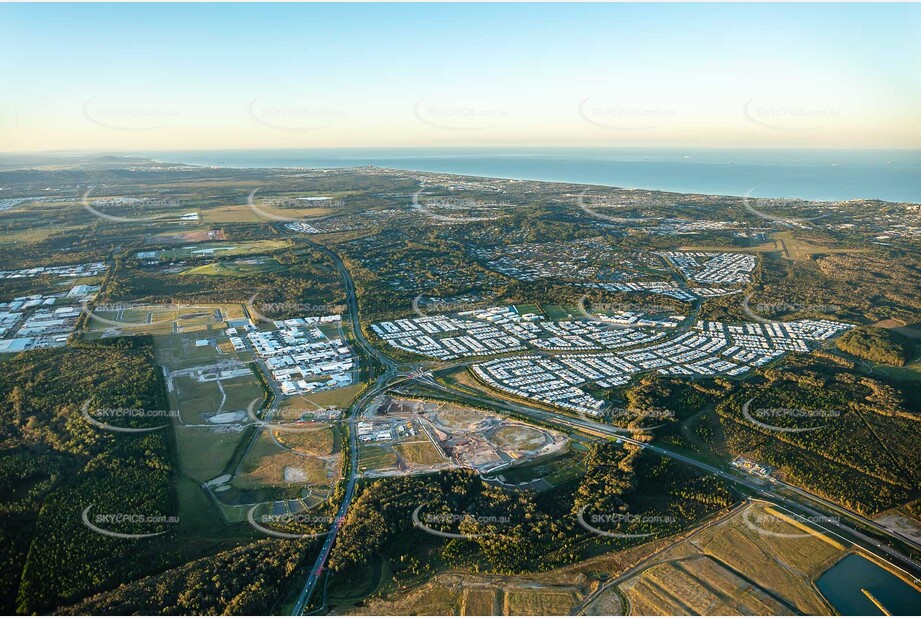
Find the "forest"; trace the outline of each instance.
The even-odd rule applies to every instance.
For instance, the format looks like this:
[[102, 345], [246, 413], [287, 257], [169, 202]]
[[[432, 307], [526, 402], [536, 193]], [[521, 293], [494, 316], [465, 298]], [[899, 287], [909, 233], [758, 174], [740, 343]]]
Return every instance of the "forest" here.
[[[176, 471], [171, 432], [119, 433], [102, 430], [87, 423], [80, 410], [89, 399], [92, 408], [167, 410], [161, 375], [155, 367], [151, 342], [147, 337], [110, 339], [58, 349], [25, 352], [3, 360], [0, 380], [0, 491], [5, 496], [0, 515], [0, 558], [4, 567], [0, 585], [0, 608], [6, 613], [42, 613], [220, 548], [221, 541], [188, 543], [174, 519], [179, 511], [174, 490]], [[90, 531], [82, 519], [86, 508], [87, 518], [99, 515], [122, 516], [123, 521], [100, 525], [111, 532], [134, 534], [164, 532], [157, 537], [136, 540], [116, 538]], [[131, 416], [117, 421], [126, 427], [140, 428], [162, 423], [162, 419]], [[127, 520], [126, 516], [143, 515], [155, 524]]]
[[858, 358], [888, 365], [903, 366], [914, 358], [916, 352], [912, 343], [909, 339], [891, 330], [879, 328], [863, 327], [849, 331], [837, 340], [836, 344], [839, 349]]
[[[513, 491], [489, 485], [471, 471], [453, 471], [433, 475], [375, 480], [362, 486], [333, 549], [329, 566], [336, 573], [367, 562], [376, 553], [389, 558], [392, 569], [408, 568], [407, 579], [433, 568], [457, 568], [505, 574], [534, 572], [574, 563], [598, 552], [633, 545], [637, 539], [617, 539], [592, 533], [578, 523], [578, 513], [632, 513], [650, 520], [667, 520], [667, 524], [642, 529], [655, 535], [669, 535], [733, 503], [735, 499], [723, 482], [684, 466], [611, 442], [592, 444], [584, 476], [545, 492]], [[419, 518], [429, 526], [445, 532], [468, 535], [466, 539], [444, 539], [414, 527], [411, 515], [420, 505]], [[634, 533], [645, 524], [624, 517], [625, 527], [610, 531]]]

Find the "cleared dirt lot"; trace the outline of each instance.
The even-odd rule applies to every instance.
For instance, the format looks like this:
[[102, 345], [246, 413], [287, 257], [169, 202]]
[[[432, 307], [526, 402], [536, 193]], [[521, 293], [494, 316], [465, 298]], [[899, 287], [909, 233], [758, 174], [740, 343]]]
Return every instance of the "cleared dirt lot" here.
[[544, 432], [536, 428], [518, 424], [510, 424], [496, 430], [489, 438], [500, 448], [507, 451], [514, 451], [518, 452], [538, 450], [549, 440]]
[[[835, 613], [812, 583], [815, 578], [847, 552], [839, 543], [814, 529], [789, 519], [785, 513], [755, 501], [723, 521], [701, 530], [689, 538], [658, 554], [639, 567], [637, 571], [617, 584], [619, 591], [628, 602], [631, 615], [685, 615], [689, 614], [720, 615], [787, 615], [801, 613], [809, 615]], [[602, 596], [619, 594], [612, 586]]]

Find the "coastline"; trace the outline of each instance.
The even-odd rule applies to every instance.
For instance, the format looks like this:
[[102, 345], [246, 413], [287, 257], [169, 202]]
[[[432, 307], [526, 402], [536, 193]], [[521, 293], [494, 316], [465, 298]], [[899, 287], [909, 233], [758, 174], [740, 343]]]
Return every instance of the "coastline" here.
[[472, 149], [255, 149], [251, 150], [199, 150], [122, 153], [166, 164], [181, 162], [188, 165], [226, 169], [358, 169], [370, 167], [416, 173], [447, 174], [474, 178], [540, 182], [737, 198], [798, 199], [821, 202], [872, 200], [899, 203], [921, 203], [921, 149], [832, 151], [828, 150], [704, 149], [539, 149], [528, 150]]

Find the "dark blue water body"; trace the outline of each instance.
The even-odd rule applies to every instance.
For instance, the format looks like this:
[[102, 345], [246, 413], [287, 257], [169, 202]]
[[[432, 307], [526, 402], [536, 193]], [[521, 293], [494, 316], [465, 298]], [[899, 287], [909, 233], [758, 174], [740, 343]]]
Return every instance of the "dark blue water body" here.
[[921, 203], [921, 150], [839, 150], [580, 148], [527, 149], [447, 148], [366, 148], [362, 149], [296, 149], [140, 152], [134, 154], [161, 161], [213, 166], [250, 168], [287, 167], [336, 168], [374, 165], [401, 169], [515, 179], [551, 181], [717, 195], [769, 197], [794, 197], [813, 200], [841, 200], [867, 198]]
[[921, 593], [906, 582], [862, 556], [854, 554], [850, 554], [825, 571], [816, 582], [818, 589], [841, 615], [884, 615], [860, 589], [866, 589], [893, 615], [910, 615], [915, 616], [921, 614]]

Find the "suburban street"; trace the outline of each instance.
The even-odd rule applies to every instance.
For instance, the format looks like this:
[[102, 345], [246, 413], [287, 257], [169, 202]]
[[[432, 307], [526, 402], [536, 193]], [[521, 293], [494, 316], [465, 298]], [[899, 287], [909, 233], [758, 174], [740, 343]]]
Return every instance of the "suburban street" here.
[[[507, 401], [475, 396], [446, 387], [430, 378], [422, 379], [426, 385], [454, 396], [472, 401], [481, 405], [507, 409], [543, 422], [574, 430], [606, 435], [612, 438], [636, 445], [664, 457], [668, 457], [717, 476], [726, 481], [743, 485], [761, 499], [783, 506], [802, 517], [822, 520], [826, 525], [814, 524], [887, 561], [916, 579], [921, 575], [921, 564], [900, 552], [879, 542], [847, 525], [842, 521], [819, 510], [818, 505], [808, 506], [802, 502], [778, 494], [736, 471], [731, 473], [699, 460], [663, 447], [636, 440], [625, 435], [623, 430], [604, 424], [577, 417], [566, 416]], [[882, 529], [873, 522], [836, 506], [834, 512], [846, 512], [847, 516], [871, 524], [876, 531], [887, 536], [892, 536], [891, 532]], [[812, 495], [793, 487], [812, 501]], [[830, 530], [825, 526], [832, 526], [835, 530]]]
[[[580, 417], [554, 413], [503, 399], [473, 394], [446, 386], [436, 381], [430, 374], [417, 371], [402, 376], [398, 369], [399, 364], [370, 343], [361, 330], [354, 283], [348, 270], [335, 252], [319, 244], [311, 243], [329, 255], [337, 266], [346, 290], [350, 321], [356, 341], [366, 354], [387, 369], [377, 377], [374, 385], [355, 401], [349, 410], [350, 440], [350, 472], [343, 499], [330, 532], [327, 536], [293, 611], [293, 615], [303, 615], [324, 572], [325, 565], [353, 498], [358, 478], [358, 447], [354, 425], [363, 407], [374, 398], [396, 384], [414, 381], [457, 398], [495, 409], [504, 409], [559, 428], [613, 438], [710, 473], [726, 481], [743, 486], [760, 499], [786, 509], [794, 515], [804, 518], [815, 526], [888, 562], [917, 581], [921, 573], [921, 563], [847, 525], [839, 518], [829, 517], [828, 512], [842, 513], [881, 534], [891, 537], [892, 533], [867, 519], [790, 485], [771, 479], [774, 484], [798, 495], [799, 501], [770, 490], [738, 470], [728, 471], [670, 449], [633, 439], [627, 435], [627, 430]], [[461, 366], [469, 363], [454, 363], [440, 368]], [[921, 549], [900, 535], [899, 540]], [[815, 520], [822, 521], [825, 525], [815, 524]]]

